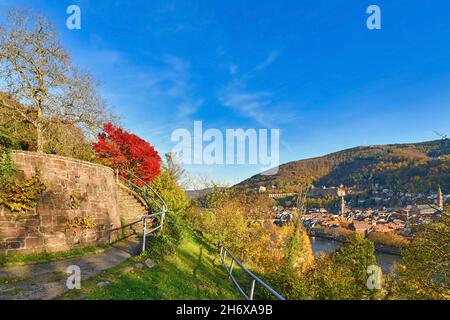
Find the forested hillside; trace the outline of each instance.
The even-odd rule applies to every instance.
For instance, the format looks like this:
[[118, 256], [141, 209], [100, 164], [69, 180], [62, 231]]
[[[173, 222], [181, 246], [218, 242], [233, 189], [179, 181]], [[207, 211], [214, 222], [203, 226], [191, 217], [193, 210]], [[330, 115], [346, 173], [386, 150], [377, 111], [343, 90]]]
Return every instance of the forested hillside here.
[[307, 181], [312, 183], [316, 186], [337, 186], [341, 184], [363, 190], [370, 188], [374, 184], [393, 189], [406, 190], [412, 192], [420, 192], [435, 189], [437, 184], [441, 185], [444, 190], [450, 190], [450, 139], [439, 140], [419, 143], [384, 145], [358, 147], [341, 151], [320, 157], [290, 162], [281, 166], [277, 175], [270, 176], [256, 175], [242, 182], [237, 186], [252, 188], [263, 186], [269, 187], [274, 186], [281, 191], [292, 191], [302, 182]]

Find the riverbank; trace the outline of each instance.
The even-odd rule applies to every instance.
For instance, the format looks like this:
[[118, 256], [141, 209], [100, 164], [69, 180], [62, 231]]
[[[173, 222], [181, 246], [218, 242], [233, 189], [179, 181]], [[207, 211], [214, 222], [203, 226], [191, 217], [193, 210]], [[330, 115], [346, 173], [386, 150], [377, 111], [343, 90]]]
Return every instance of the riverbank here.
[[[311, 229], [307, 231], [310, 236], [311, 236], [329, 240], [336, 241], [342, 243], [346, 241], [347, 237], [343, 235], [332, 234], [319, 230]], [[401, 251], [402, 247], [388, 245], [374, 242], [375, 250], [377, 252], [385, 253], [394, 255], [401, 256]]]

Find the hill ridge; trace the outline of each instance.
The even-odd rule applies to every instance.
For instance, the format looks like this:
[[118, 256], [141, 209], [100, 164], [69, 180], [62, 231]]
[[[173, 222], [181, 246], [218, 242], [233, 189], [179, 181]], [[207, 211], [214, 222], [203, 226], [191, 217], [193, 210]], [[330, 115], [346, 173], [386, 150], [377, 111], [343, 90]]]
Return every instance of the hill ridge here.
[[240, 188], [256, 188], [263, 186], [270, 188], [274, 186], [276, 190], [290, 191], [304, 181], [319, 185], [336, 186], [342, 184], [360, 189], [367, 189], [374, 184], [378, 184], [394, 188], [399, 187], [413, 191], [423, 191], [435, 184], [441, 184], [446, 189], [450, 188], [449, 160], [450, 156], [450, 139], [437, 140], [409, 143], [382, 144], [366, 146], [358, 146], [337, 151], [322, 156], [292, 161], [280, 165], [278, 174], [270, 176], [258, 174], [242, 181], [234, 186]]

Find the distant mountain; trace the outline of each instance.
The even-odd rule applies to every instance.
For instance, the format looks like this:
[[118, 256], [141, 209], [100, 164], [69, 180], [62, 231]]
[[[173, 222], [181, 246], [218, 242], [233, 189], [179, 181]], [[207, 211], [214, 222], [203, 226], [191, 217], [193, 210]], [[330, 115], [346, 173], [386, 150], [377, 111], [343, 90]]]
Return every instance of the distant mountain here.
[[186, 190], [186, 193], [189, 198], [191, 200], [200, 198], [210, 193], [213, 189], [214, 188], [204, 188], [206, 189], [192, 190]]
[[427, 142], [402, 144], [380, 145], [357, 147], [333, 153], [320, 157], [290, 162], [280, 166], [278, 174], [269, 176], [259, 174], [243, 181], [235, 186], [241, 188], [256, 188], [263, 186], [283, 191], [291, 191], [296, 189], [300, 182], [305, 181], [311, 182], [316, 186], [337, 186], [341, 184], [361, 190], [366, 190], [376, 184], [388, 188], [413, 192], [421, 192], [435, 189], [439, 183], [445, 192], [450, 193], [450, 138]]

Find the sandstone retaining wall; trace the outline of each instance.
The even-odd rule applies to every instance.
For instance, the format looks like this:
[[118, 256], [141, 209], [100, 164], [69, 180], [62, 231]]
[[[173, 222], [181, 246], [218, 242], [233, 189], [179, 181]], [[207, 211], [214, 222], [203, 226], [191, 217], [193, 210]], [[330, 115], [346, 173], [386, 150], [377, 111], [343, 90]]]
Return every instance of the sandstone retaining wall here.
[[[72, 248], [109, 243], [110, 239], [108, 229], [120, 227], [120, 214], [117, 196], [117, 189], [113, 170], [107, 167], [83, 161], [52, 155], [18, 151], [12, 153], [12, 157], [18, 169], [23, 171], [25, 177], [30, 179], [39, 169], [42, 179], [47, 183], [47, 188], [40, 197], [38, 206], [29, 212], [18, 214], [12, 212], [4, 206], [0, 206], [0, 253], [22, 253], [51, 252], [67, 250]], [[94, 224], [89, 228], [70, 227], [68, 223], [76, 217], [88, 217]]]

